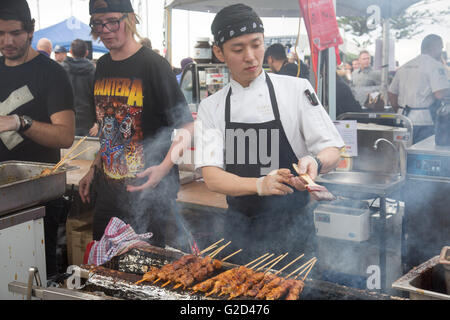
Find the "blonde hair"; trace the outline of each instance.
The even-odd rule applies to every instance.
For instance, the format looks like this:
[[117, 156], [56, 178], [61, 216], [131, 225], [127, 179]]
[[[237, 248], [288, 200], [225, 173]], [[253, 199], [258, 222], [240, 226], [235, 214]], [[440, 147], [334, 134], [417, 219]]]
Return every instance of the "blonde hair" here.
[[[125, 25], [125, 32], [127, 33], [131, 33], [134, 39], [135, 35], [140, 41], [144, 38], [138, 33], [136, 25], [140, 23], [140, 18], [137, 14], [133, 13], [122, 13], [122, 15], [126, 15], [125, 19], [123, 20]], [[90, 34], [94, 40], [98, 40], [99, 39], [99, 35], [92, 30]], [[92, 15], [90, 20], [91, 24], [93, 20], [93, 16]]]

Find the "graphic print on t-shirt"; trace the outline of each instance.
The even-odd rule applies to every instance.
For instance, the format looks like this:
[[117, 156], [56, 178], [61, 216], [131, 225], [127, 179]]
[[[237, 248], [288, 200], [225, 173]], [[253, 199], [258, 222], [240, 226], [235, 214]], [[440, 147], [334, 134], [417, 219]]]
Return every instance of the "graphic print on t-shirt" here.
[[128, 177], [134, 177], [136, 173], [144, 169], [143, 146], [142, 117], [143, 97], [142, 79], [118, 78], [104, 78], [96, 80], [94, 90], [97, 119], [99, 123], [101, 132], [100, 134], [101, 156], [105, 173], [110, 177], [116, 179]]

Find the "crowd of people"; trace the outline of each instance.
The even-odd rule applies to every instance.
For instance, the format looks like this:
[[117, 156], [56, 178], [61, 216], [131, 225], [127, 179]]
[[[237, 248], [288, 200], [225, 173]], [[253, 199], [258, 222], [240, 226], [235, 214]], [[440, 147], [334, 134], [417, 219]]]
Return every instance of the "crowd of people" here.
[[[75, 135], [100, 136], [100, 149], [88, 172], [79, 182], [79, 194], [84, 203], [94, 199], [93, 238], [99, 241], [110, 219], [115, 216], [128, 223], [139, 233], [152, 232], [151, 243], [162, 247], [166, 244], [165, 230], [170, 218], [178, 214], [175, 202], [179, 188], [177, 161], [192, 142], [183, 135], [172, 137], [174, 129], [185, 130], [194, 138], [194, 122], [179, 84], [179, 75], [194, 59], [188, 58], [181, 60], [181, 70], [176, 70], [152, 48], [151, 41], [140, 37], [136, 28], [138, 21], [129, 0], [89, 0], [89, 11], [93, 39], [102, 41], [109, 51], [94, 64], [87, 59], [88, 50], [85, 40], [75, 39], [68, 50], [58, 45], [53, 48], [50, 40], [41, 38], [35, 51], [30, 44], [34, 33], [34, 23], [26, 0], [5, 0], [0, 3], [0, 89], [0, 161], [15, 160], [56, 163], [60, 160], [60, 149], [71, 147]], [[214, 39], [213, 51], [218, 60], [228, 67], [232, 79], [225, 87], [201, 101], [197, 114], [203, 128], [195, 131], [196, 150], [196, 167], [201, 170], [208, 189], [227, 195], [228, 206], [224, 235], [234, 246], [251, 250], [238, 258], [243, 261], [262, 248], [279, 253], [305, 249], [314, 230], [305, 208], [309, 200], [304, 181], [293, 175], [289, 168], [296, 162], [301, 173], [307, 173], [313, 178], [336, 168], [344, 143], [329, 116], [317, 98], [311, 84], [308, 64], [298, 59], [289, 60], [285, 46], [278, 44], [264, 48], [264, 25], [252, 8], [238, 4], [225, 7], [215, 17], [211, 29]], [[433, 102], [448, 100], [450, 88], [447, 74], [440, 59], [442, 39], [434, 36], [424, 38], [421, 56], [398, 69], [389, 89], [393, 110], [405, 109], [418, 126], [430, 126], [431, 122], [421, 123]], [[336, 74], [337, 115], [347, 111], [363, 112], [367, 94], [380, 89], [381, 73], [372, 69], [370, 52], [362, 51], [357, 59], [345, 65], [342, 75]], [[57, 200], [48, 203], [45, 217], [47, 270], [49, 276], [56, 274], [55, 257], [56, 225], [62, 204]], [[239, 146], [235, 142], [241, 131], [253, 131], [260, 152], [244, 156], [246, 160], [242, 164]], [[269, 163], [261, 150], [272, 150], [276, 157], [273, 163]], [[246, 143], [244, 153], [254, 149]], [[263, 65], [268, 65], [271, 72], [264, 72]], [[49, 58], [54, 51], [55, 61]]]

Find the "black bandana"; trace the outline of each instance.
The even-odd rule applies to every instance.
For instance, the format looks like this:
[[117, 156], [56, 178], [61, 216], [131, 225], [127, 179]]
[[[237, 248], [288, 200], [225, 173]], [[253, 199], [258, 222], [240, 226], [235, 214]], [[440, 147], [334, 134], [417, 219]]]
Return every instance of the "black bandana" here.
[[0, 0], [0, 19], [7, 20], [16, 20], [24, 22], [28, 22], [31, 21], [31, 16], [28, 4], [27, 4], [26, 0]]
[[264, 33], [264, 29], [262, 21], [253, 9], [243, 4], [236, 4], [224, 8], [218, 12], [211, 26], [211, 30], [214, 36], [214, 41], [216, 45], [221, 45], [231, 39], [245, 34], [256, 33]]
[[119, 12], [121, 13], [130, 12], [134, 12], [130, 0], [90, 0], [89, 7], [89, 11], [90, 15], [101, 13]]

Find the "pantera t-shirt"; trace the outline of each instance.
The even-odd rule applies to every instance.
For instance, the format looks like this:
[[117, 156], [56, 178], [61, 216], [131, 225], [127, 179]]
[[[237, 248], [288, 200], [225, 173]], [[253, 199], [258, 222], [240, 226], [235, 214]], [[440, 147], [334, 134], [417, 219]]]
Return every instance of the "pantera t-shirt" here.
[[[101, 129], [100, 138], [100, 149], [104, 172], [107, 177], [113, 179], [131, 178], [144, 169], [162, 162], [171, 146], [171, 137], [173, 129], [182, 127], [186, 123], [193, 121], [186, 102], [168, 62], [162, 57], [146, 47], [142, 47], [132, 56], [124, 60], [116, 61], [112, 60], [109, 53], [100, 58], [97, 64], [94, 86], [94, 97], [96, 109], [97, 119]], [[174, 181], [178, 187], [178, 171], [176, 165], [165, 179]]]
[[[56, 62], [41, 54], [40, 54], [31, 60], [18, 66], [10, 67], [5, 65], [5, 58], [0, 56], [0, 115], [4, 116], [13, 114], [26, 115], [38, 122], [51, 123], [50, 116], [55, 113], [68, 109], [73, 111], [73, 93], [68, 77], [64, 69]], [[0, 161], [16, 160], [52, 163], [58, 162], [60, 158], [60, 149], [45, 147], [36, 143], [27, 137], [16, 132], [9, 131], [0, 133]]]

